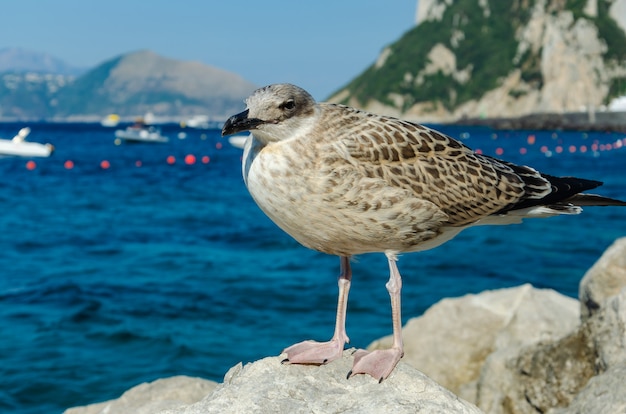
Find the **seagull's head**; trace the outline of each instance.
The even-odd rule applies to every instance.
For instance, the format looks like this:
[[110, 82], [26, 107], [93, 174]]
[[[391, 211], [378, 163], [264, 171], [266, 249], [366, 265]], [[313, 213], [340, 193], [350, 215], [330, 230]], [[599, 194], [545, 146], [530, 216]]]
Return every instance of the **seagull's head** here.
[[256, 90], [246, 101], [247, 109], [240, 113], [232, 116], [225, 122], [222, 131], [222, 137], [244, 131], [250, 131], [258, 139], [266, 144], [285, 140], [299, 135], [312, 127], [315, 117], [317, 105], [313, 97], [303, 89], [291, 84], [274, 84]]

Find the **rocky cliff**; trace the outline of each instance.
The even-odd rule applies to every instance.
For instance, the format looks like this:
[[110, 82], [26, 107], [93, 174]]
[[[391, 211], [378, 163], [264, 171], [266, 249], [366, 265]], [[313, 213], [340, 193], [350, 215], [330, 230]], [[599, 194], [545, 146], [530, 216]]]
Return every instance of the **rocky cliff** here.
[[536, 113], [576, 112], [603, 109], [613, 98], [626, 94], [626, 0], [516, 0], [509, 2], [490, 0], [420, 0], [417, 14], [418, 24], [400, 39], [383, 50], [376, 62], [332, 97], [331, 101], [357, 106], [369, 110], [422, 121], [450, 122], [465, 118], [516, 117]]

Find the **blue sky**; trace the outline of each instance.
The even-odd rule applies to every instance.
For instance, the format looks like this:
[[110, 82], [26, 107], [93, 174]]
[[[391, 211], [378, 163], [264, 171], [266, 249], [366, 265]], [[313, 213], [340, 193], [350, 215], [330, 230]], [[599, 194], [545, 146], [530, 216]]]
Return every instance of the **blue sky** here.
[[324, 99], [372, 64], [385, 46], [393, 42], [414, 25], [417, 0], [366, 1], [346, 0], [281, 1], [275, 0], [238, 1], [182, 0], [106, 0], [10, 0], [2, 3], [2, 23], [0, 27], [0, 47], [17, 47], [49, 53], [73, 65], [90, 67], [121, 54], [141, 49], [149, 49], [163, 56], [180, 60], [199, 61], [233, 72], [260, 86], [271, 83], [290, 82], [304, 87], [319, 100]]

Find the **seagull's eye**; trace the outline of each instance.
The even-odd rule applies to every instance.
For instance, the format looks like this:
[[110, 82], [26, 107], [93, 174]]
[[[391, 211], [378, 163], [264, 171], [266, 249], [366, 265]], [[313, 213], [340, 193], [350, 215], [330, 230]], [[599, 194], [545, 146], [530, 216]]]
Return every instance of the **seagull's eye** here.
[[290, 99], [280, 104], [279, 108], [283, 110], [293, 110], [295, 107], [295, 101], [292, 99]]

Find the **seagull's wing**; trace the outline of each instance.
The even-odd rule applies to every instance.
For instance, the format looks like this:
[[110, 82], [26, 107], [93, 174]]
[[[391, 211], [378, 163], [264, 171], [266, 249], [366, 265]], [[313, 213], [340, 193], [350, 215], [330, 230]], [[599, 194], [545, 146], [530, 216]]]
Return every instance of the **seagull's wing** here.
[[343, 106], [335, 106], [327, 110], [346, 112], [342, 116], [352, 120], [341, 127], [344, 132], [340, 138], [340, 144], [345, 148], [346, 154], [365, 177], [382, 179], [390, 187], [408, 189], [415, 198], [426, 200], [438, 206], [448, 217], [448, 225], [461, 226], [477, 221], [486, 216], [508, 209], [526, 199], [540, 199], [551, 192], [551, 183], [534, 169], [504, 162], [478, 154], [454, 139], [423, 126], [398, 119], [369, 114]]

